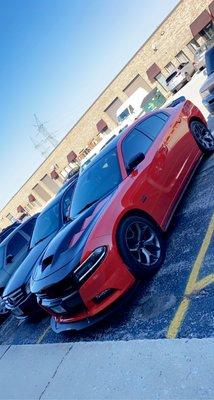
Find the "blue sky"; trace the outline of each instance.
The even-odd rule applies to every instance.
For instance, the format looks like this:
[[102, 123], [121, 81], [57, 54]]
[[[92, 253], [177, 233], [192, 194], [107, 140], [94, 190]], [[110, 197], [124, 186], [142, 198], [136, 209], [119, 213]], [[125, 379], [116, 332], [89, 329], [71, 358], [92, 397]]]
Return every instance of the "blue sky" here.
[[43, 160], [39, 153], [35, 151], [29, 137], [35, 135], [33, 113], [37, 114], [41, 121], [47, 121], [47, 128], [51, 131], [56, 133], [57, 139], [61, 139], [106, 86], [178, 2], [178, 0], [155, 0], [151, 2], [142, 0], [0, 0], [0, 169], [1, 173], [0, 210], [12, 196], [40, 164]]

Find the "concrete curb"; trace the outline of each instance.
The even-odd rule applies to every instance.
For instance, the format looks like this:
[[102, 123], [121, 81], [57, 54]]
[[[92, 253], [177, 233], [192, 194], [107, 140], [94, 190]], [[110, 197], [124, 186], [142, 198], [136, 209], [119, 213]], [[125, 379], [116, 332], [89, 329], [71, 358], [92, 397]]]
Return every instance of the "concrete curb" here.
[[213, 399], [214, 389], [213, 373], [214, 369], [214, 339], [181, 339], [169, 340], [163, 339], [161, 340], [144, 340], [101, 342], [84, 342], [64, 344], [52, 344], [9, 346], [0, 346], [0, 399], [98, 399], [129, 399], [190, 400]]

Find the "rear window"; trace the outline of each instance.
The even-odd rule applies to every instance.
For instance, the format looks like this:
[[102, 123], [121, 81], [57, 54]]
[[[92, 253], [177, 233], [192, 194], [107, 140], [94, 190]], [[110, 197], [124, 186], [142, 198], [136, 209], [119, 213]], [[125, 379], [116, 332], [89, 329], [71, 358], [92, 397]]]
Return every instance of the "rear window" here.
[[7, 249], [7, 256], [11, 254], [12, 255], [15, 257], [20, 251], [24, 249], [24, 247], [28, 245], [28, 243], [27, 239], [22, 236], [18, 231], [13, 237], [8, 244]]
[[169, 76], [166, 78], [166, 83], [168, 83], [176, 76], [177, 72], [176, 71], [174, 72]]
[[28, 235], [31, 237], [33, 232], [36, 221], [36, 218], [29, 221], [30, 222], [24, 223], [26, 224], [22, 226], [22, 231], [23, 231]]
[[147, 118], [137, 125], [136, 128], [142, 132], [143, 133], [147, 135], [150, 139], [154, 140], [162, 130], [163, 129], [165, 125], [167, 120], [168, 120], [168, 116], [164, 113], [161, 113], [161, 112], [157, 114]]

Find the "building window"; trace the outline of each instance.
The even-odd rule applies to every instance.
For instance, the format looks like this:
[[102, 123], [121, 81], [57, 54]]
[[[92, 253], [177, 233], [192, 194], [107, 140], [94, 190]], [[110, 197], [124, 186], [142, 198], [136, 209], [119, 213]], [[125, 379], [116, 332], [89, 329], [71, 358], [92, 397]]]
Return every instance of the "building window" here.
[[171, 62], [169, 62], [165, 67], [165, 68], [168, 74], [169, 73], [170, 74], [174, 72], [176, 68], [174, 64]]
[[176, 57], [179, 62], [180, 63], [184, 63], [189, 62], [189, 60], [185, 53], [182, 51], [180, 51], [176, 56]]
[[187, 47], [194, 55], [195, 53], [200, 46], [196, 39], [194, 38], [187, 44]]
[[16, 220], [13, 215], [9, 213], [10, 214], [7, 214], [6, 218], [12, 223], [14, 223]]
[[167, 85], [166, 84], [166, 80], [163, 74], [161, 73], [159, 73], [154, 79], [162, 86], [164, 90], [168, 91]]
[[203, 29], [200, 33], [205, 39], [206, 40], [208, 41], [214, 39], [214, 31], [213, 22], [210, 22], [207, 26], [203, 28]]
[[28, 203], [27, 203], [26, 207], [28, 211], [32, 209], [32, 204]]

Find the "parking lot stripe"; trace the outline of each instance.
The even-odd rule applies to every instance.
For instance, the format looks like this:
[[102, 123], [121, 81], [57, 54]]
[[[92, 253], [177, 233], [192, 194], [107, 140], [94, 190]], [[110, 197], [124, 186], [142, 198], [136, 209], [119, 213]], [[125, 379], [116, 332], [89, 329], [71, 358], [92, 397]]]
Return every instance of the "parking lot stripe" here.
[[211, 274], [207, 276], [199, 281], [196, 282], [194, 287], [194, 291], [196, 292], [205, 288], [206, 286], [212, 284], [210, 283], [214, 283], [214, 274]]
[[212, 217], [209, 225], [204, 239], [201, 247], [197, 257], [191, 273], [186, 287], [185, 294], [185, 295], [189, 295], [193, 292], [200, 269], [202, 263], [209, 245], [212, 238], [213, 233], [214, 229], [214, 214]]
[[40, 336], [37, 341], [36, 344], [40, 344], [43, 340], [44, 338], [50, 330], [51, 328], [49, 325], [45, 330]]
[[170, 339], [176, 338], [189, 306], [190, 302], [189, 296], [195, 292], [200, 290], [210, 284], [214, 282], [214, 274], [210, 274], [204, 278], [198, 281], [197, 280], [200, 270], [202, 264], [208, 248], [214, 231], [214, 215], [213, 215], [210, 222], [199, 252], [193, 267], [187, 283], [183, 298], [174, 317], [169, 326], [166, 337]]
[[167, 338], [170, 339], [176, 338], [178, 332], [185, 315], [189, 306], [190, 301], [188, 298], [184, 297], [181, 302], [175, 315], [168, 329], [167, 334]]

